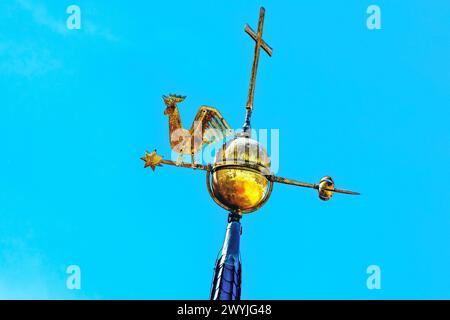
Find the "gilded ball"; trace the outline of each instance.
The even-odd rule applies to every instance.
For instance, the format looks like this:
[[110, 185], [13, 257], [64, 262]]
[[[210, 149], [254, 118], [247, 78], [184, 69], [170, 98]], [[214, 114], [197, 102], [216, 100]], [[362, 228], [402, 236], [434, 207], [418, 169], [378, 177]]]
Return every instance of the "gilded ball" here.
[[254, 140], [246, 137], [239, 137], [224, 144], [221, 149], [217, 152], [213, 168], [211, 187], [211, 192], [216, 201], [223, 207], [229, 210], [245, 213], [254, 211], [260, 207], [267, 199], [270, 183], [265, 174], [270, 173], [270, 160], [264, 147]]

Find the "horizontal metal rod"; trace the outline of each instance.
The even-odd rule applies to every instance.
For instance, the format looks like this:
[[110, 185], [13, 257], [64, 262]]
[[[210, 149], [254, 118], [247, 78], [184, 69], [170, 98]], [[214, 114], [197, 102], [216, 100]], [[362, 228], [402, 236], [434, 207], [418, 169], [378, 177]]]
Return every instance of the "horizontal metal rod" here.
[[[319, 184], [315, 184], [298, 181], [281, 177], [273, 176], [268, 177], [271, 181], [286, 184], [302, 187], [317, 189], [319, 189]], [[339, 193], [353, 195], [360, 195], [360, 193], [347, 190], [343, 189], [333, 188], [335, 189], [323, 189], [325, 190], [334, 192]]]
[[361, 193], [347, 190], [343, 189], [334, 188], [336, 189], [330, 191], [332, 191], [338, 193], [353, 195], [361, 195]]
[[270, 178], [269, 178], [271, 181], [280, 183], [292, 185], [309, 188], [318, 189], [318, 185], [316, 184], [307, 183], [289, 179], [281, 177], [274, 176], [270, 176]]
[[206, 165], [196, 164], [195, 163], [193, 167], [191, 163], [189, 163], [183, 162], [177, 165], [178, 164], [174, 161], [162, 159], [160, 163], [169, 165], [174, 166], [186, 168], [203, 170], [208, 171], [210, 170], [210, 166]]

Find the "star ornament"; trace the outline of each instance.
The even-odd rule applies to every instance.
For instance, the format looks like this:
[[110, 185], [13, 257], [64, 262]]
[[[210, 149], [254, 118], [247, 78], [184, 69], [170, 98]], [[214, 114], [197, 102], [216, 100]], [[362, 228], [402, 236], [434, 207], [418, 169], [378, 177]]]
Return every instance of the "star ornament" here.
[[156, 153], [156, 150], [152, 151], [154, 152], [149, 153], [147, 150], [146, 153], [143, 157], [139, 158], [145, 162], [144, 167], [144, 168], [151, 167], [153, 171], [155, 170], [156, 166], [162, 166], [161, 163], [161, 162], [163, 158]]

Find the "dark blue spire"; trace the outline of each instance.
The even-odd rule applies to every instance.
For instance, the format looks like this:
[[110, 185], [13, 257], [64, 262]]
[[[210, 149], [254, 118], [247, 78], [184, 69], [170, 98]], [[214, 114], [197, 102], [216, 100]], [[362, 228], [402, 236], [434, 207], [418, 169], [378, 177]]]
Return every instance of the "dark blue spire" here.
[[216, 261], [210, 299], [213, 300], [240, 300], [241, 290], [241, 271], [240, 248], [240, 237], [242, 232], [242, 228], [239, 221], [241, 217], [239, 214], [234, 213], [230, 213], [228, 220], [228, 224], [223, 246], [221, 251]]

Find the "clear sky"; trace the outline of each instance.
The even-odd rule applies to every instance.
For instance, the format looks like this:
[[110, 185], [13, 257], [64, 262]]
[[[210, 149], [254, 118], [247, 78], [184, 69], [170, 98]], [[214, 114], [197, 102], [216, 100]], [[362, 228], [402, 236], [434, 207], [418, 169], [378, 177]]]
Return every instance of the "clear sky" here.
[[[140, 156], [156, 147], [165, 158], [170, 156], [167, 120], [161, 95], [173, 92], [188, 95], [180, 110], [184, 125], [189, 126], [200, 104], [217, 106], [234, 129], [243, 122], [254, 43], [244, 31], [245, 22], [256, 29], [260, 5], [266, 8], [264, 39], [274, 48], [272, 59], [262, 53], [257, 81], [253, 122], [254, 128], [279, 129], [279, 175], [313, 183], [325, 175], [332, 175], [337, 186], [363, 192], [361, 197], [335, 195], [330, 202], [321, 202], [313, 190], [275, 184], [271, 199], [261, 210], [242, 219], [243, 299], [335, 299], [450, 298], [450, 189], [450, 133], [448, 124], [450, 113], [450, 3], [446, 1], [161, 1], [95, 1], [5, 0], [0, 5], [0, 298], [177, 299], [208, 299], [215, 259], [223, 241], [227, 214], [209, 198], [203, 172], [167, 167], [144, 171]], [[66, 289], [66, 267], [75, 264], [81, 267], [81, 290]], [[67, 7], [73, 3], [81, 7], [81, 30], [66, 29]], [[372, 3], [381, 7], [381, 30], [368, 30], [366, 8]], [[381, 269], [381, 290], [367, 290], [367, 266], [378, 265]]]

